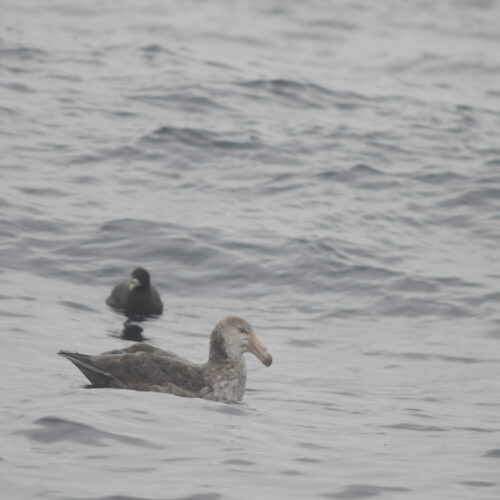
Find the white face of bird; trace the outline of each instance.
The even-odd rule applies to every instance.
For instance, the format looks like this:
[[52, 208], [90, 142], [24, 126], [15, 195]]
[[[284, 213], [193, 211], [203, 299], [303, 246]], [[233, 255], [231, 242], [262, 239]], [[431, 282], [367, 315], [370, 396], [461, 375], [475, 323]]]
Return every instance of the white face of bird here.
[[142, 286], [142, 284], [139, 279], [135, 278], [133, 278], [130, 282], [129, 286], [129, 290], [132, 290], [141, 286]]

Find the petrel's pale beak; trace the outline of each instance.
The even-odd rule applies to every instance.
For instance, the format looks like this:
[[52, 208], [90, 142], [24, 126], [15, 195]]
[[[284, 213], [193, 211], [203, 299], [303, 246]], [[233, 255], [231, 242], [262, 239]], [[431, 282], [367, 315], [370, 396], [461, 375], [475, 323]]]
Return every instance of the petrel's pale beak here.
[[133, 278], [130, 283], [129, 286], [129, 290], [132, 290], [140, 286], [141, 284], [141, 283], [137, 278]]
[[252, 331], [249, 336], [248, 351], [255, 355], [265, 366], [270, 366], [273, 360], [271, 354], [267, 352], [267, 349], [261, 341], [257, 338], [256, 334]]

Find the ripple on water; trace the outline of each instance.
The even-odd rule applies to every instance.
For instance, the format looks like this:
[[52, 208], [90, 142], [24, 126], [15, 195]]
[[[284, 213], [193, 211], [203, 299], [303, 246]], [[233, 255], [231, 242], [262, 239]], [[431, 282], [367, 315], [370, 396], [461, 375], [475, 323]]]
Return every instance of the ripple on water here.
[[144, 448], [155, 449], [160, 449], [164, 447], [149, 442], [145, 440], [124, 435], [99, 430], [89, 425], [53, 416], [47, 416], [36, 420], [34, 423], [41, 427], [37, 429], [19, 430], [14, 432], [13, 434], [23, 435], [32, 440], [37, 442], [49, 444], [64, 441], [75, 442], [73, 443], [95, 446], [107, 446], [106, 441], [113, 441]]
[[[58, 497], [58, 500], [158, 500], [157, 498], [147, 497], [142, 497], [123, 495], [109, 495], [111, 496], [87, 497], [84, 498], [80, 497]], [[215, 493], [197, 493], [182, 497], [163, 497], [167, 500], [218, 500], [222, 498], [222, 495]]]
[[461, 481], [460, 484], [462, 484], [466, 486], [475, 487], [489, 487], [497, 485], [499, 483], [483, 481], [477, 481], [471, 480], [469, 481]]
[[440, 300], [436, 298], [418, 297], [408, 297], [406, 296], [386, 293], [374, 306], [375, 311], [379, 314], [391, 317], [420, 317], [424, 315], [439, 317], [457, 318], [474, 317], [477, 313], [469, 308], [452, 303], [450, 300]]
[[496, 448], [498, 449], [492, 449], [488, 451], [483, 455], [484, 457], [493, 458], [499, 458], [500, 460], [500, 448]]
[[253, 152], [263, 146], [255, 136], [240, 134], [240, 137], [236, 132], [230, 131], [222, 133], [208, 130], [191, 128], [183, 128], [172, 126], [163, 126], [146, 135], [141, 138], [140, 142], [147, 145], [164, 147], [170, 144], [182, 144], [189, 147], [198, 148], [202, 148], [206, 152], [213, 150], [223, 151], [226, 150], [249, 150]]
[[430, 426], [412, 423], [397, 423], [399, 424], [385, 425], [381, 427], [392, 429], [407, 430], [421, 432], [447, 432], [451, 429], [447, 428], [438, 426]]
[[292, 338], [287, 340], [287, 344], [301, 348], [317, 348], [325, 344], [327, 340], [315, 339], [304, 339]]
[[498, 363], [498, 360], [494, 359], [480, 359], [471, 357], [435, 354], [416, 352], [409, 352], [395, 353], [387, 351], [367, 351], [362, 354], [368, 356], [379, 356], [388, 357], [403, 358], [408, 360], [421, 361], [437, 360], [449, 362], [463, 363], [467, 364], [487, 362], [494, 363]]
[[408, 488], [402, 487], [395, 487], [379, 486], [364, 484], [351, 484], [338, 493], [330, 493], [322, 495], [327, 498], [331, 498], [348, 500], [352, 500], [378, 496], [384, 493], [388, 493], [392, 492], [397, 493], [402, 493], [412, 491]]
[[263, 99], [295, 108], [304, 109], [318, 108], [328, 106], [344, 109], [352, 110], [366, 105], [369, 100], [367, 97], [359, 93], [342, 91], [337, 91], [315, 83], [311, 82], [286, 79], [259, 79], [239, 82], [236, 84], [251, 92], [249, 97], [253, 99]]
[[244, 403], [239, 405], [213, 405], [211, 404], [204, 407], [205, 410], [236, 416], [241, 417], [245, 417], [250, 416], [254, 413], [250, 410], [243, 407]]
[[223, 461], [223, 464], [228, 465], [232, 465], [249, 466], [256, 465], [256, 462], [242, 459], [228, 459]]
[[364, 164], [356, 164], [346, 169], [328, 170], [318, 173], [317, 178], [321, 181], [331, 181], [344, 183], [350, 186], [363, 189], [378, 190], [382, 190], [399, 187], [403, 184], [403, 179], [400, 179], [393, 175], [390, 175], [377, 168]]
[[63, 300], [59, 301], [60, 304], [72, 309], [79, 310], [77, 311], [89, 312], [93, 313], [98, 312], [97, 310], [88, 306], [84, 304], [72, 301], [66, 300]]
[[216, 112], [219, 110], [229, 110], [227, 106], [221, 104], [213, 99], [206, 96], [206, 90], [192, 86], [184, 86], [174, 89], [156, 86], [139, 89], [133, 93], [128, 95], [130, 99], [152, 105], [156, 107], [161, 106], [170, 109], [174, 107], [185, 112], [199, 113], [206, 112]]

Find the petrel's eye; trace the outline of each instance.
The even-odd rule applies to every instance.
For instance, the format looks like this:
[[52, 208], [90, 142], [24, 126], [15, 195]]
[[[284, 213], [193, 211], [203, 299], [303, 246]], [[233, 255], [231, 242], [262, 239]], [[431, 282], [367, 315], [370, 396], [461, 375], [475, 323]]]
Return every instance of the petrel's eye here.
[[246, 328], [241, 327], [243, 328], [239, 328], [239, 332], [242, 333], [247, 333], [245, 329]]

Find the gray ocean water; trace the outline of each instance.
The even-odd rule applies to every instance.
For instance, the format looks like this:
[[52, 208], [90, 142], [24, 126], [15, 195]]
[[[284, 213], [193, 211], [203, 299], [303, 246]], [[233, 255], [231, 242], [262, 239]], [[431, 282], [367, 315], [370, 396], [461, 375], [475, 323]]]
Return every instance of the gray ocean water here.
[[[125, 1], [1, 0], [0, 11], [0, 317], [2, 344], [0, 351], [0, 487], [2, 500], [119, 500], [334, 499], [500, 499], [500, 3], [494, 0], [328, 1]], [[269, 369], [249, 355], [247, 391], [242, 405], [229, 405], [156, 393], [85, 389], [82, 373], [55, 353], [60, 349], [97, 353], [131, 344], [120, 338], [124, 318], [104, 305], [106, 294], [139, 264], [149, 269], [165, 303], [164, 316], [141, 324], [147, 341], [197, 362], [206, 361], [209, 335], [216, 322], [230, 314], [248, 319], [275, 359]]]

